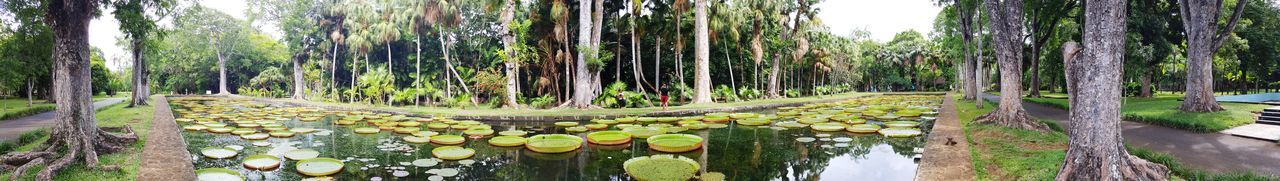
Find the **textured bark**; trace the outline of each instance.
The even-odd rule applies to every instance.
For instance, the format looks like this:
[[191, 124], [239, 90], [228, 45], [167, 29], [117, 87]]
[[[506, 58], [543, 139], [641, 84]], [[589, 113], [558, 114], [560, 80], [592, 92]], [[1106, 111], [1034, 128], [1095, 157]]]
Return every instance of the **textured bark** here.
[[1085, 48], [1081, 51], [1074, 42], [1065, 44], [1063, 50], [1070, 104], [1068, 127], [1069, 141], [1065, 160], [1055, 180], [1063, 181], [1074, 180], [1168, 180], [1169, 170], [1163, 165], [1153, 163], [1129, 154], [1125, 149], [1121, 131], [1121, 109], [1122, 93], [1120, 84], [1123, 66], [1126, 7], [1124, 0], [1098, 0], [1087, 2], [1083, 38]]
[[711, 87], [709, 67], [709, 50], [708, 23], [707, 0], [695, 0], [695, 62], [695, 85], [693, 88], [695, 92], [693, 100], [693, 103], [709, 103], [713, 101], [711, 98]]
[[508, 60], [504, 61], [506, 78], [506, 83], [505, 87], [506, 91], [506, 99], [504, 102], [504, 106], [510, 108], [517, 108], [520, 106], [516, 101], [519, 91], [517, 88], [517, 77], [516, 73], [518, 69], [515, 58], [516, 57], [516, 53], [512, 46], [514, 45], [515, 41], [514, 33], [510, 31], [511, 24], [514, 19], [514, 0], [504, 0], [503, 11], [500, 18], [502, 38], [506, 55]]
[[[653, 86], [660, 86], [663, 84], [661, 80], [662, 77], [661, 72], [661, 60], [662, 40], [661, 36], [656, 37], [654, 60], [654, 72], [655, 78]], [[655, 87], [655, 91], [661, 91], [660, 89]]]
[[1152, 97], [1152, 79], [1153, 73], [1150, 71], [1145, 71], [1141, 73], [1139, 80], [1139, 81], [1141, 85], [1139, 97]]
[[1029, 116], [1022, 106], [1021, 94], [1022, 36], [1022, 10], [1023, 4], [1021, 0], [1008, 0], [1001, 2], [994, 0], [986, 0], [985, 4], [990, 20], [990, 25], [999, 64], [1001, 83], [1001, 94], [998, 108], [993, 112], [978, 118], [977, 122], [1038, 131], [1048, 131], [1048, 126]]
[[291, 98], [294, 99], [303, 99], [305, 96], [306, 85], [302, 65], [302, 61], [309, 56], [310, 46], [305, 44], [304, 48], [297, 53], [292, 57], [293, 77], [293, 92]]
[[1220, 8], [1223, 1], [1219, 0], [1178, 0], [1184, 24], [1185, 33], [1187, 37], [1187, 59], [1186, 92], [1183, 103], [1180, 107], [1181, 111], [1192, 112], [1213, 112], [1225, 110], [1217, 103], [1213, 94], [1214, 90], [1212, 61], [1212, 57], [1232, 32], [1242, 13], [1245, 1], [1239, 1], [1231, 19], [1227, 23], [1227, 27], [1219, 32], [1217, 23]]
[[[578, 84], [573, 85], [574, 90], [572, 103], [573, 107], [582, 108], [586, 108], [590, 107], [592, 99], [596, 98], [592, 94], [592, 89], [589, 83], [591, 77], [586, 62], [590, 55], [587, 55], [586, 52], [579, 50], [575, 68], [573, 72], [575, 72], [574, 79]], [[583, 47], [590, 48], [592, 44], [591, 41], [591, 34], [593, 23], [588, 23], [592, 21], [592, 0], [583, 0], [579, 2], [579, 12], [578, 47]]]
[[221, 37], [217, 37], [211, 39], [211, 40], [215, 46], [215, 52], [218, 59], [219, 79], [219, 93], [217, 94], [223, 95], [227, 95], [231, 93], [227, 90], [226, 80], [227, 82], [226, 73], [226, 68], [225, 66], [226, 62], [226, 58], [221, 49]]
[[[9, 167], [18, 166], [13, 176], [19, 177], [31, 166], [47, 164], [45, 168], [37, 173], [36, 180], [49, 181], [61, 170], [74, 163], [82, 161], [88, 169], [98, 169], [98, 155], [120, 151], [138, 140], [130, 128], [124, 127], [125, 134], [119, 135], [105, 132], [97, 127], [91, 99], [92, 97], [88, 37], [88, 24], [96, 12], [98, 2], [91, 0], [55, 0], [49, 2], [45, 22], [53, 29], [55, 38], [53, 54], [55, 75], [53, 92], [56, 96], [51, 98], [57, 102], [55, 111], [56, 121], [49, 139], [43, 144], [30, 152], [20, 153], [11, 153], [0, 157], [0, 161]], [[64, 151], [60, 155], [52, 152]]]
[[135, 39], [131, 40], [133, 59], [133, 87], [132, 96], [129, 107], [131, 107], [148, 104], [146, 102], [149, 96], [149, 85], [147, 68], [144, 57], [144, 49], [143, 40]]
[[[964, 7], [961, 2], [957, 0], [954, 5], [957, 16], [957, 21], [960, 26], [960, 33], [961, 31], [963, 61], [961, 69], [958, 71], [964, 92], [963, 99], [968, 100], [975, 100], [980, 96], [977, 90], [978, 86], [974, 78], [975, 74], [974, 52], [971, 48], [973, 39], [973, 30], [972, 30], [974, 15], [970, 12], [968, 8]], [[979, 48], [977, 51], [981, 51]]]

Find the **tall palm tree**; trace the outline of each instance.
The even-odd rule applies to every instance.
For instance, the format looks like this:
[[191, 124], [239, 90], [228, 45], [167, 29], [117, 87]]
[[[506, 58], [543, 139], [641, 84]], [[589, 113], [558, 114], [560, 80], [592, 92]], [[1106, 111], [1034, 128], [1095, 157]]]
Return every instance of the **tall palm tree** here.
[[707, 12], [708, 0], [695, 0], [695, 29], [696, 34], [695, 39], [695, 84], [694, 88], [695, 92], [694, 96], [693, 103], [708, 103], [712, 102], [710, 94], [711, 85], [709, 70], [709, 38]]

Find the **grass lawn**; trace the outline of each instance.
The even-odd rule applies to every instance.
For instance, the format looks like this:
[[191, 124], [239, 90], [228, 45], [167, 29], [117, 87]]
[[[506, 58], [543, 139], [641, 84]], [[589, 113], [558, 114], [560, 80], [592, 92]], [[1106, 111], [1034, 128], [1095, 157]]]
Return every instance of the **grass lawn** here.
[[[1199, 132], [1216, 132], [1247, 124], [1253, 123], [1256, 117], [1252, 112], [1271, 107], [1267, 105], [1238, 103], [1219, 103], [1226, 111], [1210, 113], [1193, 113], [1183, 112], [1178, 109], [1182, 102], [1178, 100], [1183, 96], [1176, 94], [1158, 94], [1151, 98], [1125, 98], [1122, 108], [1123, 118], [1127, 120]], [[1067, 98], [1023, 98], [1029, 102], [1065, 109], [1069, 107]]]
[[[957, 100], [956, 106], [968, 140], [971, 146], [970, 150], [978, 180], [1052, 180], [1058, 172], [1065, 157], [1065, 153], [1068, 143], [1068, 138], [1061, 130], [1061, 126], [1052, 121], [1040, 120], [1049, 124], [1055, 131], [1048, 134], [1025, 130], [991, 125], [971, 124], [975, 117], [991, 112], [996, 105], [990, 102], [986, 102], [985, 109], [976, 109], [974, 101]], [[1127, 149], [1135, 156], [1168, 166], [1174, 176], [1173, 180], [1275, 180], [1280, 178], [1270, 178], [1249, 172], [1211, 173], [1186, 167], [1169, 155], [1145, 149], [1131, 147]]]
[[[582, 110], [580, 109], [519, 109], [469, 108], [465, 109], [459, 108], [433, 107], [419, 107], [409, 106], [399, 107], [376, 105], [323, 102], [312, 102], [324, 105], [334, 106], [368, 108], [400, 111], [439, 116], [452, 116], [456, 115], [479, 116], [579, 116], [614, 115], [636, 115], [662, 111], [662, 107], [635, 108], [605, 109]], [[684, 110], [756, 105], [805, 102], [829, 99], [845, 99], [870, 95], [876, 95], [880, 93], [866, 93], [858, 92], [856, 93], [845, 93], [822, 96], [815, 96], [792, 98], [768, 99], [762, 99], [738, 102], [722, 103], [694, 104], [668, 107], [668, 110]], [[278, 99], [282, 101], [292, 101], [287, 99]]]
[[[47, 103], [47, 101], [42, 99], [37, 100], [33, 100], [33, 104], [32, 107], [27, 107], [27, 99], [23, 98], [10, 98], [6, 99], [0, 99], [0, 121], [19, 118], [54, 110], [56, 104]], [[102, 94], [93, 96], [93, 101], [97, 101], [109, 98], [126, 97], [130, 96], [126, 93], [118, 93], [114, 96], [109, 96]]]
[[[116, 104], [97, 111], [97, 121], [99, 126], [106, 127], [117, 127], [128, 125], [132, 127], [139, 137], [138, 141], [129, 148], [121, 152], [113, 154], [99, 155], [100, 166], [111, 165], [120, 167], [120, 171], [110, 171], [92, 170], [85, 168], [83, 164], [79, 163], [74, 164], [61, 171], [54, 180], [136, 180], [139, 170], [142, 150], [150, 128], [154, 110], [152, 106], [141, 106], [133, 108], [126, 108], [127, 104]], [[19, 147], [16, 151], [28, 151], [47, 140], [47, 135], [37, 141]], [[44, 167], [38, 166], [29, 170], [22, 180], [34, 179], [34, 174]], [[8, 179], [11, 173], [0, 173], [0, 178]]]

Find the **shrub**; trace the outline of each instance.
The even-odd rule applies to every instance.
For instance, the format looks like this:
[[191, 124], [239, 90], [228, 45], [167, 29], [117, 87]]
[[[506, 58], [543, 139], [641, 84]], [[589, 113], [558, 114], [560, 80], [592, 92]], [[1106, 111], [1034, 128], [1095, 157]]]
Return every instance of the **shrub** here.
[[541, 109], [545, 109], [548, 108], [556, 102], [555, 98], [549, 95], [544, 95], [544, 96], [533, 98], [527, 102], [530, 107]]
[[6, 154], [14, 150], [20, 146], [18, 145], [17, 145], [12, 142], [11, 142], [5, 141], [7, 142], [0, 142], [0, 155]]
[[46, 112], [52, 111], [56, 108], [52, 105], [35, 105], [30, 108], [20, 109], [0, 115], [0, 120], [5, 120], [19, 118]]
[[758, 89], [756, 89], [745, 87], [739, 88], [738, 95], [741, 99], [746, 100], [757, 99], [761, 97], [762, 95], [762, 91]]
[[797, 90], [793, 89], [789, 89], [785, 91], [784, 90], [784, 94], [788, 97], [798, 97], [800, 96], [800, 92]]
[[726, 102], [740, 101], [739, 100], [739, 98], [732, 88], [728, 86], [724, 85], [719, 85], [716, 89], [712, 91], [712, 98], [716, 100], [720, 100]]

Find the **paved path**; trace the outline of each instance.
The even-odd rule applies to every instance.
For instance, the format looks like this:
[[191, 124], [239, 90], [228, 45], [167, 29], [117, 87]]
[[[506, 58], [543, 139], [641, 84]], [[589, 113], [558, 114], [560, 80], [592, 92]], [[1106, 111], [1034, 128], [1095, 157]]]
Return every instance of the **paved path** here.
[[[34, 115], [16, 119], [0, 121], [0, 140], [5, 140], [16, 139], [23, 133], [28, 131], [51, 126], [55, 123], [55, 111], [51, 111]], [[108, 98], [92, 103], [96, 110], [104, 107], [113, 105], [122, 102], [126, 98]]]
[[[958, 114], [951, 95], [946, 95], [943, 100], [943, 108], [934, 124], [928, 137], [927, 143], [925, 146], [925, 153], [916, 174], [915, 180], [923, 181], [946, 180], [944, 181], [975, 180], [975, 171], [973, 167], [968, 141], [965, 141], [964, 131], [958, 117]], [[948, 144], [953, 141], [956, 144]]]
[[[1243, 170], [1251, 170], [1260, 174], [1280, 176], [1280, 147], [1277, 143], [1239, 137], [1218, 133], [1197, 133], [1183, 130], [1128, 121], [1122, 121], [1124, 141], [1129, 145], [1145, 148], [1170, 154], [1186, 165], [1191, 167], [1220, 172]], [[1067, 126], [1068, 113], [1066, 110], [1023, 101], [1024, 108], [1032, 115], [1041, 118], [1052, 119]], [[989, 100], [998, 101], [999, 97], [991, 94], [984, 94], [984, 98]]]
[[194, 173], [193, 162], [185, 142], [180, 134], [181, 130], [175, 121], [167, 100], [164, 96], [153, 96], [152, 98], [155, 109], [150, 132], [146, 139], [143, 151], [140, 170], [137, 180], [145, 181], [160, 180], [172, 180], [176, 181], [191, 180], [196, 180]]

